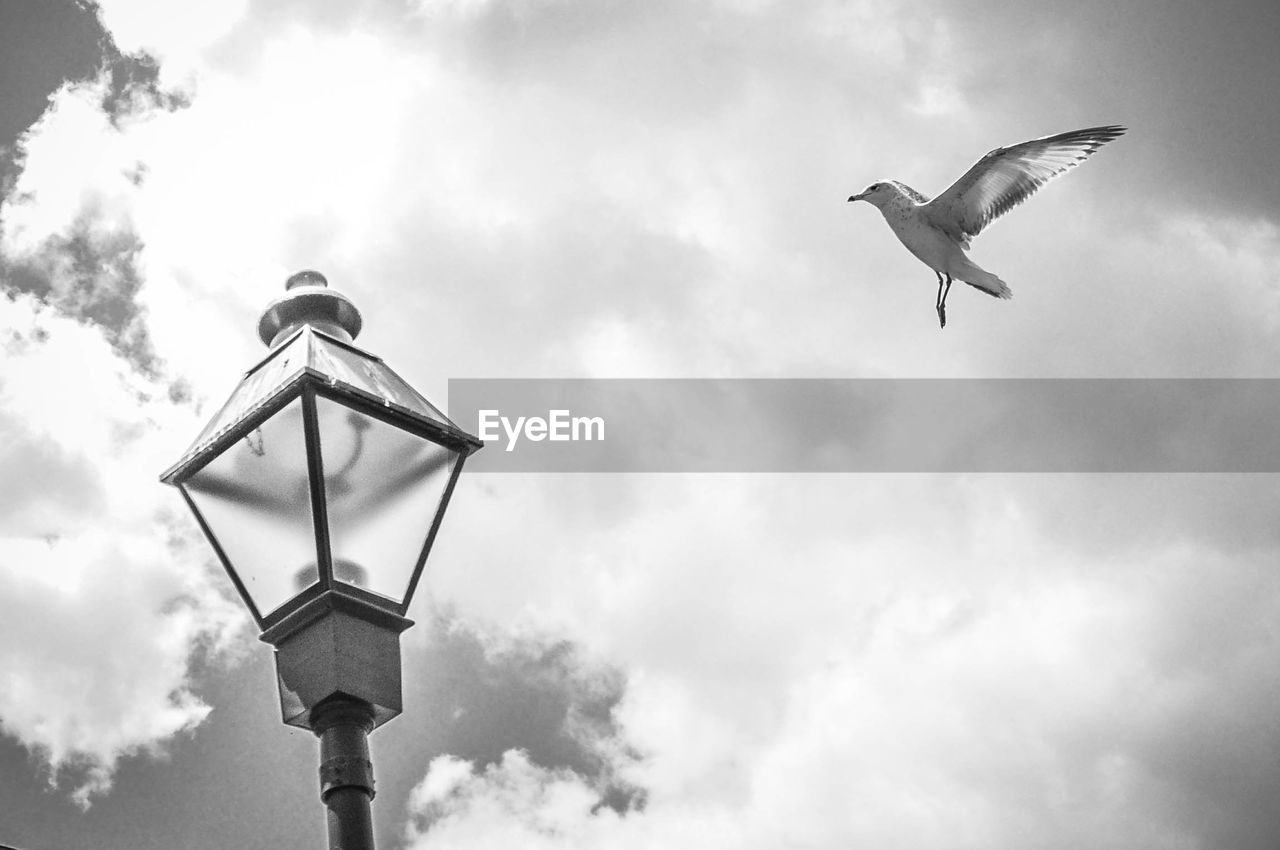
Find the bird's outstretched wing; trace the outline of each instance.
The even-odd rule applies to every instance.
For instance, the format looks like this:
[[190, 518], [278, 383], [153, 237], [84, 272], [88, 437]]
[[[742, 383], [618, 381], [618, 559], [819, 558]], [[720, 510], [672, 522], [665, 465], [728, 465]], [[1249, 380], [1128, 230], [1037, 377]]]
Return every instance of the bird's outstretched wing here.
[[1048, 181], [1082, 162], [1106, 143], [1122, 135], [1127, 128], [1117, 125], [1108, 125], [1072, 131], [1036, 139], [989, 152], [946, 190], [924, 206], [923, 211], [927, 220], [967, 247], [970, 239], [979, 233], [991, 222], [1022, 202]]

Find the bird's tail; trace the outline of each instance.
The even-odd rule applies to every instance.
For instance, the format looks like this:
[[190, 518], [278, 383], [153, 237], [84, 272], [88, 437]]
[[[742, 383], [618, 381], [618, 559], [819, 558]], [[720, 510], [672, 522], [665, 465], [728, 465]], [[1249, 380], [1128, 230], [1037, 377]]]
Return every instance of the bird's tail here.
[[1002, 299], [1012, 299], [1012, 292], [1006, 283], [995, 275], [979, 267], [965, 257], [965, 268], [952, 276], [994, 297]]

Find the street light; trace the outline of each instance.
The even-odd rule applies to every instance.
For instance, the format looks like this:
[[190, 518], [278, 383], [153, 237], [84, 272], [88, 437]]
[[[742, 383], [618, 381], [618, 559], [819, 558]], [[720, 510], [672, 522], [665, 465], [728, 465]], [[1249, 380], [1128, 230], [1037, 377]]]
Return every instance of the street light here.
[[327, 807], [331, 849], [356, 850], [373, 847], [369, 804], [374, 792], [367, 733], [402, 712], [399, 634], [413, 624], [405, 615], [463, 463], [483, 443], [456, 426], [378, 358], [350, 344], [361, 328], [360, 313], [317, 272], [303, 271], [288, 278], [286, 295], [266, 308], [258, 333], [271, 352], [247, 374], [180, 460], [160, 477], [178, 488], [262, 632], [261, 639], [274, 646], [283, 722], [315, 732], [321, 745], [321, 798]]

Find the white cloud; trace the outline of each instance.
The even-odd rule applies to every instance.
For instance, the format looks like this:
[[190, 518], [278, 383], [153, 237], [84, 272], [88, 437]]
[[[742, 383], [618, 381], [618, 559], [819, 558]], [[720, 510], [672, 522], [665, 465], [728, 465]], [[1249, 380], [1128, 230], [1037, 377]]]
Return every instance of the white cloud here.
[[165, 446], [155, 436], [167, 427], [192, 426], [191, 417], [168, 402], [161, 388], [147, 384], [109, 346], [100, 333], [23, 297], [0, 299], [5, 359], [0, 378], [0, 443], [17, 450], [0, 453], [0, 474], [8, 484], [0, 506], [0, 609], [0, 663], [5, 683], [0, 690], [0, 727], [40, 756], [55, 784], [66, 778], [82, 807], [109, 789], [117, 762], [131, 754], [159, 752], [173, 735], [198, 725], [210, 708], [191, 691], [190, 655], [202, 646], [213, 654], [228, 647], [243, 618], [210, 582], [187, 525], [178, 523], [175, 502], [156, 482]]
[[554, 771], [536, 767], [520, 751], [509, 751], [501, 762], [474, 776], [469, 763], [445, 757], [434, 760], [425, 779], [411, 792], [410, 804], [414, 817], [405, 834], [410, 847], [473, 848], [526, 847], [541, 848], [601, 846], [597, 842], [610, 836], [599, 827], [618, 823], [611, 809], [592, 814], [597, 795], [568, 771]]
[[[618, 717], [623, 735], [644, 758], [618, 767], [623, 776], [648, 791], [645, 810], [617, 819], [592, 815], [586, 805], [556, 830], [544, 829], [541, 796], [527, 784], [476, 780], [423, 840], [461, 847], [488, 847], [484, 823], [509, 840], [515, 833], [554, 846], [665, 846], [697, 840], [703, 847], [850, 846], [891, 843], [898, 847], [1165, 847], [1226, 834], [1223, 818], [1254, 825], [1262, 814], [1230, 797], [1232, 770], [1273, 784], [1267, 757], [1228, 742], [1269, 736], [1263, 667], [1280, 659], [1280, 647], [1265, 626], [1280, 610], [1280, 588], [1265, 576], [1274, 543], [1258, 540], [1269, 520], [1238, 509], [1263, 494], [1243, 477], [883, 476], [646, 476], [610, 489], [590, 475], [529, 484], [519, 477], [487, 476], [460, 489], [432, 574], [431, 591], [458, 602], [462, 613], [496, 622], [531, 621], [590, 646], [630, 674]], [[500, 537], [482, 529], [519, 511], [523, 524]]]
[[[85, 215], [95, 228], [136, 232], [148, 332], [170, 375], [188, 378], [203, 402], [215, 401], [262, 352], [252, 332], [259, 311], [291, 269], [319, 266], [365, 310], [367, 344], [436, 399], [447, 375], [1164, 375], [1273, 373], [1275, 221], [1185, 215], [1111, 190], [1133, 158], [1154, 156], [1137, 129], [978, 240], [975, 256], [1014, 283], [1011, 305], [960, 291], [945, 334], [932, 325], [933, 280], [872, 214], [843, 200], [872, 180], [893, 175], [934, 193], [1027, 120], [1022, 113], [980, 114], [948, 29], [892, 3], [616, 4], [464, 2], [419, 5], [416, 17], [391, 4], [226, 7], [180, 21], [145, 4], [110, 3], [103, 16], [124, 47], [152, 46], [175, 67], [198, 71], [191, 107], [110, 124], [94, 112], [95, 87], [69, 88], [26, 141], [27, 169], [5, 210], [6, 253], [31, 254]], [[1197, 770], [1193, 739], [1268, 730], [1250, 674], [1277, 655], [1267, 635], [1223, 628], [1240, 606], [1270, 618], [1277, 592], [1260, 565], [1275, 548], [1252, 504], [1263, 484], [1224, 488], [1219, 509], [1192, 485], [1134, 484], [941, 478], [493, 478], [463, 481], [431, 563], [433, 590], [477, 619], [569, 635], [630, 674], [621, 719], [646, 760], [617, 768], [651, 792], [645, 812], [592, 814], [593, 792], [572, 775], [540, 770], [517, 754], [482, 775], [457, 760], [435, 761], [415, 794], [412, 839], [437, 846], [584, 846], [825, 847], [877, 842], [900, 847], [1167, 847], [1228, 798]], [[144, 446], [195, 433], [194, 421], [136, 382], [92, 333], [19, 303], [11, 322], [58, 325], [6, 371], [8, 429], [30, 451], [0, 456], [25, 474], [37, 458], [50, 487], [5, 507], [20, 536], [7, 563], [77, 565], [31, 575], [15, 567], [9, 594], [53, 595], [67, 624], [51, 676], [39, 677], [38, 623], [15, 624], [13, 668], [28, 671], [23, 700], [0, 709], [10, 731], [67, 764], [80, 754], [101, 767], [197, 723], [204, 711], [184, 679], [190, 644], [229, 627], [189, 567], [204, 550], [187, 550], [179, 576], [165, 571], [149, 477], [167, 461]], [[117, 700], [128, 685], [144, 696], [144, 721], [89, 727], [65, 692], [74, 680]], [[113, 642], [152, 663], [85, 674], [81, 645]], [[60, 413], [41, 388], [86, 385], [94, 416]], [[1270, 776], [1256, 755], [1230, 751], [1212, 764]], [[1195, 644], [1207, 625], [1220, 629], [1208, 664]], [[1252, 554], [1224, 551], [1236, 531], [1256, 542]], [[99, 612], [89, 589], [133, 604]], [[111, 427], [158, 436], [121, 446]], [[163, 606], [187, 592], [200, 606]]]
[[65, 86], [51, 100], [50, 107], [28, 133], [24, 147], [25, 163], [14, 190], [3, 205], [3, 251], [9, 257], [33, 254], [47, 238], [68, 230], [76, 220], [90, 213], [104, 229], [128, 227], [131, 202], [137, 193], [128, 175], [139, 165], [139, 153], [130, 150], [123, 135], [114, 132], [100, 105], [107, 88], [101, 80]]
[[177, 5], [159, 0], [99, 0], [100, 17], [105, 29], [110, 32], [118, 48], [125, 53], [146, 52], [160, 60], [161, 84], [166, 87], [188, 83], [203, 63], [207, 49], [229, 33], [243, 18], [249, 6], [249, 0], [198, 0]]

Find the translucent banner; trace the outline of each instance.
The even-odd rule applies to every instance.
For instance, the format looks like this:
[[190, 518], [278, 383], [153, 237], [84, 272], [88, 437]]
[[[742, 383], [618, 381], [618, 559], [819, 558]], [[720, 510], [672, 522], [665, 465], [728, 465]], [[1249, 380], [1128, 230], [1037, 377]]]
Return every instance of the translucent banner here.
[[487, 443], [466, 465], [471, 472], [1266, 472], [1280, 471], [1280, 379], [687, 379], [572, 379], [558, 380], [464, 379], [449, 381], [449, 417]]

